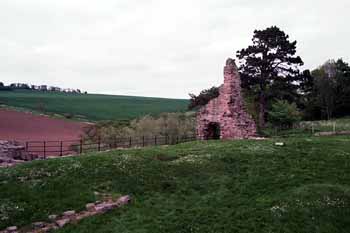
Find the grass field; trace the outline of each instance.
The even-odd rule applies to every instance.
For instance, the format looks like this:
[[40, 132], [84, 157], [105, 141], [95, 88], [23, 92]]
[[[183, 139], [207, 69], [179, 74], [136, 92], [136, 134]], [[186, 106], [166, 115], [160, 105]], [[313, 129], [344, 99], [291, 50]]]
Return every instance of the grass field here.
[[180, 99], [171, 99], [127, 96], [99, 95], [95, 94], [74, 94], [49, 92], [29, 91], [25, 91], [0, 91], [0, 103], [10, 106], [22, 108], [39, 112], [55, 113], [61, 115], [72, 114], [74, 118], [86, 119], [91, 121], [106, 120], [127, 120], [139, 117], [147, 114], [156, 115], [165, 112], [187, 111], [188, 100]]
[[265, 136], [271, 137], [278, 136], [276, 137], [286, 136], [290, 137], [291, 136], [310, 136], [322, 132], [331, 132], [340, 133], [345, 131], [350, 132], [350, 117], [344, 117], [342, 118], [338, 118], [330, 120], [310, 121], [303, 121], [289, 129], [280, 129], [271, 126], [266, 128], [262, 133]]
[[[296, 232], [300, 233], [321, 232], [350, 232], [350, 138], [343, 136], [333, 137], [310, 137], [278, 138], [261, 141], [226, 141], [192, 142], [174, 146], [114, 151], [97, 154], [88, 154], [83, 156], [30, 162], [13, 168], [0, 170], [0, 229], [12, 225], [25, 225], [31, 222], [47, 220], [48, 215], [72, 209], [78, 210], [83, 209], [86, 203], [99, 199], [95, 192], [111, 194], [131, 194], [134, 200], [132, 204], [103, 215], [86, 219], [76, 225], [70, 225], [58, 231], [59, 233], [108, 232], [153, 232], [196, 232], [200, 233], [213, 232]], [[275, 146], [274, 141], [282, 141], [287, 144], [283, 147]]]

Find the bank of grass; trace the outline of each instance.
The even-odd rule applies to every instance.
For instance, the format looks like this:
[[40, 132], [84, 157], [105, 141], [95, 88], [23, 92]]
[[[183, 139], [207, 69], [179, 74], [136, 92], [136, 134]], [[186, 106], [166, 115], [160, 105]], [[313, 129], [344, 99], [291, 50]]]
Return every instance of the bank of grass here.
[[146, 115], [157, 115], [164, 112], [183, 112], [187, 110], [188, 100], [182, 99], [153, 98], [147, 97], [122, 96], [112, 95], [84, 94], [77, 94], [54, 92], [47, 92], [24, 90], [17, 90], [13, 91], [0, 91], [0, 104], [6, 105], [20, 109], [30, 110], [36, 112], [52, 115], [56, 114], [59, 117], [66, 116], [73, 119], [94, 121], [107, 120], [128, 120], [140, 117]]
[[[58, 231], [59, 233], [70, 232], [78, 233], [87, 232], [153, 232], [287, 232], [350, 232], [350, 138], [343, 136], [317, 138], [313, 137], [278, 138], [264, 141], [224, 141], [192, 142], [174, 146], [115, 151], [76, 157], [31, 162], [14, 168], [0, 170], [0, 228], [12, 225], [24, 225], [34, 221], [45, 221], [48, 215], [72, 209], [81, 210], [86, 203], [97, 200], [100, 196], [96, 192], [116, 195], [123, 194], [131, 194], [134, 200], [132, 204], [103, 215], [84, 220], [77, 225], [70, 225]], [[274, 141], [282, 141], [287, 144], [283, 147], [275, 146]]]

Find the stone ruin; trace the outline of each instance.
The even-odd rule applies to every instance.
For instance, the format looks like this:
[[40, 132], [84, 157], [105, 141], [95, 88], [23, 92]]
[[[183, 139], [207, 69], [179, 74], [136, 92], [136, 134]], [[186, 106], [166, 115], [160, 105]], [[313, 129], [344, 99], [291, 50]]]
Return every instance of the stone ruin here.
[[25, 226], [20, 229], [16, 226], [12, 226], [8, 227], [4, 230], [0, 231], [0, 233], [40, 233], [53, 232], [53, 231], [63, 227], [68, 224], [75, 224], [79, 223], [83, 219], [97, 215], [100, 215], [110, 211], [128, 204], [131, 202], [131, 196], [125, 195], [115, 200], [111, 197], [106, 199], [102, 201], [97, 201], [94, 203], [90, 203], [86, 204], [86, 210], [80, 211], [82, 212], [77, 212], [73, 210], [66, 211], [60, 215], [48, 215], [49, 222], [36, 222], [31, 225], [33, 226]]
[[224, 68], [224, 84], [219, 87], [219, 95], [217, 98], [213, 99], [205, 106], [200, 109], [197, 118], [197, 135], [198, 139], [244, 139], [256, 137], [256, 125], [252, 117], [245, 110], [241, 89], [241, 82], [237, 67], [233, 59], [229, 58], [226, 62], [226, 66]]
[[0, 140], [0, 167], [6, 167], [13, 166], [17, 164], [22, 163], [25, 161], [30, 160], [29, 156], [25, 150], [24, 146], [17, 142], [11, 141]]

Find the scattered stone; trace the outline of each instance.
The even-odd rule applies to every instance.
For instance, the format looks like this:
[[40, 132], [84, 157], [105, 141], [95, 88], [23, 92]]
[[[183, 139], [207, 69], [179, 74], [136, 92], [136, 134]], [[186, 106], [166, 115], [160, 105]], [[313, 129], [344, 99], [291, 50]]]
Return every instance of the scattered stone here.
[[58, 216], [56, 215], [50, 215], [48, 216], [49, 220], [54, 221], [56, 220]]
[[285, 143], [283, 142], [275, 142], [275, 145], [278, 146], [285, 146]]
[[226, 66], [224, 68], [224, 84], [219, 87], [219, 95], [217, 98], [213, 99], [205, 106], [201, 108], [197, 116], [197, 139], [242, 139], [256, 137], [256, 125], [252, 117], [246, 112], [241, 91], [241, 82], [238, 70], [234, 60], [229, 58], [226, 62]]
[[62, 228], [63, 226], [70, 222], [70, 219], [68, 218], [63, 218], [65, 219], [56, 220], [56, 225], [57, 223], [58, 227]]
[[86, 209], [89, 211], [95, 211], [95, 204], [93, 203], [89, 203], [87, 204], [86, 205]]
[[33, 226], [35, 229], [42, 228], [46, 225], [45, 224], [44, 222], [37, 222], [33, 223]]
[[62, 214], [66, 217], [70, 217], [74, 216], [76, 212], [73, 210], [69, 210], [71, 211], [67, 211]]
[[95, 205], [95, 209], [97, 212], [101, 212], [102, 213], [110, 210], [113, 209], [118, 206], [118, 203], [104, 203], [100, 204], [96, 206]]
[[[121, 196], [118, 200], [114, 201], [111, 199], [107, 201], [101, 202], [100, 200], [99, 204], [90, 203], [85, 205], [88, 210], [77, 213], [73, 210], [67, 211], [63, 213], [61, 218], [59, 220], [57, 215], [50, 215], [49, 218], [53, 223], [37, 222], [32, 224], [35, 229], [30, 231], [25, 230], [29, 228], [24, 228], [19, 231], [22, 233], [41, 233], [50, 232], [55, 229], [61, 228], [69, 223], [76, 223], [81, 220], [88, 217], [104, 213], [111, 210], [119, 207], [126, 204], [130, 203], [131, 198], [128, 194], [127, 196]], [[11, 226], [13, 227], [9, 227], [4, 231], [0, 231], [0, 233], [17, 233], [19, 232], [16, 226]]]
[[[13, 162], [13, 160], [7, 157], [0, 157], [0, 163], [10, 163], [12, 160]], [[3, 154], [2, 156], [4, 156]]]
[[263, 140], [267, 140], [267, 138], [263, 137], [251, 137], [253, 138], [250, 138], [258, 141]]
[[100, 193], [96, 191], [95, 190], [94, 195], [98, 196], [96, 195], [100, 195]]
[[[43, 228], [41, 228], [40, 233], [49, 232], [51, 229], [55, 229], [56, 228], [50, 227], [48, 226], [48, 227], [43, 227]], [[57, 228], [56, 229], [57, 229]]]
[[95, 208], [96, 211], [99, 212], [104, 212], [104, 205], [103, 207], [100, 203], [100, 205], [97, 205]]
[[9, 227], [5, 230], [9, 233], [13, 233], [17, 232], [18, 229], [17, 226], [11, 226]]
[[0, 140], [0, 167], [10, 167], [18, 164], [23, 162], [29, 158], [28, 154], [25, 150], [25, 147], [18, 142], [12, 141], [10, 141]]
[[80, 220], [85, 218], [88, 217], [92, 216], [97, 214], [97, 212], [93, 211], [84, 211], [78, 214], [80, 215], [77, 215], [76, 220], [76, 221], [80, 221]]
[[125, 196], [123, 196], [118, 199], [118, 203], [121, 204], [129, 204], [131, 201], [131, 196], [127, 195]]

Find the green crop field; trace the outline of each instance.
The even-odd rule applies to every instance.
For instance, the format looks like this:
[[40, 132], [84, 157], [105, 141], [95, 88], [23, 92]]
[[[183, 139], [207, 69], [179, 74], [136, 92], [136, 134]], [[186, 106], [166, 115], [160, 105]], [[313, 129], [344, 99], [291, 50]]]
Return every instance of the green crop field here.
[[[350, 232], [350, 138], [345, 136], [323, 137], [301, 137], [277, 138], [260, 141], [245, 140], [231, 141], [207, 141], [186, 143], [173, 146], [114, 151], [88, 154], [80, 156], [30, 162], [13, 168], [0, 169], [0, 229], [11, 225], [24, 226], [36, 221], [47, 221], [48, 215], [61, 213], [67, 210], [83, 210], [86, 204], [100, 198], [95, 192], [114, 195], [131, 194], [134, 200], [131, 204], [102, 215], [85, 219], [77, 224], [69, 225], [56, 232], [63, 233], [83, 233], [138, 232], [167, 233], [192, 232], [204, 233], [239, 232], [268, 232], [301, 233], [320, 232], [329, 233]], [[277, 141], [285, 142], [285, 146], [274, 146]]]
[[127, 120], [139, 117], [147, 114], [156, 115], [165, 112], [187, 111], [188, 100], [182, 99], [174, 99], [156, 98], [144, 97], [122, 96], [107, 95], [87, 94], [75, 94], [48, 92], [29, 91], [0, 91], [0, 103], [8, 106], [17, 107], [39, 112], [54, 113], [62, 115], [73, 115], [74, 118], [84, 119], [93, 121], [104, 120]]

